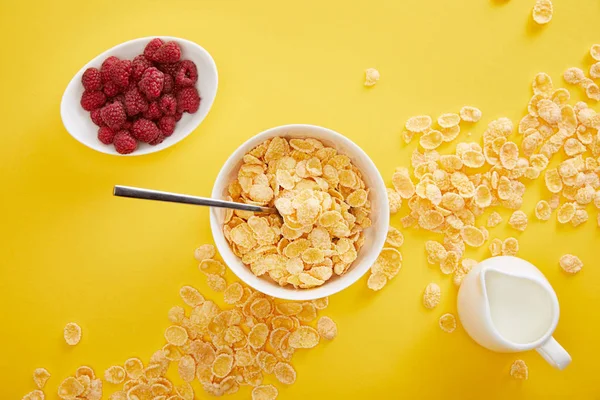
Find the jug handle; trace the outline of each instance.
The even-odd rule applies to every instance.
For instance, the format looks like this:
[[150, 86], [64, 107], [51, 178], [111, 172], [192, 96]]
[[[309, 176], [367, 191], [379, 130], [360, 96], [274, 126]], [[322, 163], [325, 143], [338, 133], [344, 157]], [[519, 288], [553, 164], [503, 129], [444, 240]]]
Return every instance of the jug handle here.
[[568, 352], [552, 337], [551, 337], [536, 350], [549, 364], [558, 369], [562, 370], [567, 367], [570, 363], [572, 359]]

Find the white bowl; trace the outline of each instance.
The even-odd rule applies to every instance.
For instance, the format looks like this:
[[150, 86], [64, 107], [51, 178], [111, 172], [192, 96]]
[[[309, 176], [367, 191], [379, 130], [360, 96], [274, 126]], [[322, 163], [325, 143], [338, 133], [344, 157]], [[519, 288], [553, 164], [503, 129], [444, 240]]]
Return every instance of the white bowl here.
[[346, 273], [341, 276], [335, 275], [321, 287], [308, 289], [295, 289], [290, 286], [282, 287], [267, 277], [256, 277], [232, 251], [223, 233], [224, 210], [211, 208], [210, 220], [212, 233], [218, 250], [227, 266], [244, 282], [258, 291], [277, 298], [292, 300], [312, 300], [332, 295], [351, 285], [362, 277], [374, 263], [384, 245], [389, 225], [389, 208], [385, 184], [377, 168], [365, 152], [349, 139], [334, 131], [320, 126], [298, 124], [281, 126], [269, 129], [253, 137], [241, 145], [227, 160], [218, 175], [212, 191], [212, 198], [226, 199], [229, 183], [236, 178], [243, 156], [253, 148], [268, 139], [278, 136], [289, 138], [303, 138], [310, 137], [318, 139], [328, 146], [336, 148], [339, 153], [347, 155], [362, 173], [366, 185], [370, 190], [372, 226], [366, 229], [364, 246], [360, 250], [357, 258]]
[[158, 37], [165, 41], [176, 41], [182, 49], [182, 59], [189, 59], [196, 64], [198, 71], [198, 81], [196, 85], [201, 98], [199, 109], [194, 114], [184, 113], [181, 120], [177, 122], [174, 133], [159, 144], [155, 146], [139, 142], [137, 150], [125, 156], [133, 156], [154, 153], [174, 145], [189, 135], [204, 119], [208, 113], [214, 101], [218, 85], [218, 77], [216, 65], [210, 54], [202, 47], [195, 43], [181, 38], [165, 36], [155, 36], [136, 39], [125, 42], [110, 49], [101, 54], [86, 64], [77, 72], [68, 85], [63, 95], [61, 103], [61, 118], [66, 129], [76, 140], [93, 149], [103, 153], [122, 156], [115, 149], [113, 145], [106, 145], [100, 142], [97, 137], [98, 127], [92, 122], [89, 112], [84, 110], [79, 103], [84, 90], [80, 79], [87, 68], [94, 67], [99, 68], [104, 60], [110, 56], [131, 60], [136, 56], [143, 53], [144, 48], [153, 38]]

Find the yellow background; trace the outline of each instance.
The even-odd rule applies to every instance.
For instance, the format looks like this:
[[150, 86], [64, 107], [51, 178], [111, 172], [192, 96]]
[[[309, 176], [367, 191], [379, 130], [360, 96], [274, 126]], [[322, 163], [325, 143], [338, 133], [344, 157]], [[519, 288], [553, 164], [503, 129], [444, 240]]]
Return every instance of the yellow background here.
[[[1, 0], [0, 123], [1, 250], [0, 273], [0, 398], [19, 399], [34, 387], [30, 376], [34, 368], [44, 366], [53, 374], [45, 393], [54, 400], [58, 383], [80, 365], [90, 365], [101, 375], [105, 368], [136, 355], [145, 360], [163, 344], [167, 309], [179, 303], [178, 288], [185, 283], [196, 286], [211, 299], [223, 298], [209, 290], [192, 257], [196, 245], [211, 241], [208, 210], [196, 207], [112, 198], [113, 184], [132, 185], [208, 196], [219, 167], [241, 142], [267, 128], [286, 123], [312, 123], [336, 129], [366, 149], [388, 182], [395, 166], [408, 165], [415, 143], [403, 145], [399, 133], [409, 115], [457, 112], [464, 104], [477, 105], [485, 115], [480, 123], [463, 130], [460, 139], [478, 140], [488, 121], [505, 115], [516, 121], [522, 116], [530, 94], [530, 82], [535, 73], [546, 70], [560, 86], [562, 70], [570, 66], [589, 67], [588, 47], [598, 40], [599, 2], [556, 0], [554, 20], [541, 29], [530, 21], [534, 0], [396, 1], [244, 1], [240, 0], [100, 1], [57, 0], [32, 2]], [[293, 360], [299, 376], [293, 387], [278, 386], [281, 398], [387, 399], [392, 398], [530, 399], [563, 398], [591, 399], [600, 396], [598, 385], [600, 275], [594, 251], [600, 245], [594, 210], [588, 223], [576, 229], [532, 220], [523, 235], [502, 226], [491, 230], [492, 237], [519, 236], [522, 256], [540, 267], [557, 290], [563, 312], [555, 336], [572, 355], [574, 363], [563, 372], [552, 369], [534, 352], [517, 355], [491, 353], [472, 342], [460, 326], [454, 334], [442, 333], [436, 322], [442, 313], [455, 311], [456, 290], [449, 279], [426, 264], [423, 248], [424, 234], [405, 230], [404, 265], [400, 275], [378, 294], [367, 290], [365, 279], [332, 298], [327, 312], [339, 324], [339, 338], [310, 351], [298, 351]], [[125, 40], [159, 34], [183, 37], [199, 43], [213, 55], [218, 67], [220, 85], [214, 106], [204, 123], [182, 143], [156, 154], [130, 159], [96, 153], [73, 140], [62, 126], [58, 109], [62, 93], [74, 73], [95, 55]], [[433, 312], [421, 307], [421, 292], [429, 281], [441, 284], [443, 301]], [[577, 276], [566, 276], [558, 267], [558, 258], [567, 251], [580, 256], [586, 266]], [[68, 321], [77, 321], [83, 328], [82, 343], [71, 349], [62, 340], [62, 329]], [[514, 358], [524, 358], [530, 367], [530, 379], [524, 383], [511, 380], [507, 371]], [[536, 200], [549, 195], [540, 182], [529, 186], [523, 209], [531, 215]], [[370, 90], [363, 87], [363, 70], [374, 66], [382, 72], [379, 84]], [[488, 253], [483, 247], [468, 254], [480, 258]], [[234, 398], [249, 398], [250, 390], [244, 387]], [[113, 389], [106, 383], [105, 398]], [[196, 397], [207, 398], [199, 388]], [[391, 221], [399, 227], [399, 215]]]

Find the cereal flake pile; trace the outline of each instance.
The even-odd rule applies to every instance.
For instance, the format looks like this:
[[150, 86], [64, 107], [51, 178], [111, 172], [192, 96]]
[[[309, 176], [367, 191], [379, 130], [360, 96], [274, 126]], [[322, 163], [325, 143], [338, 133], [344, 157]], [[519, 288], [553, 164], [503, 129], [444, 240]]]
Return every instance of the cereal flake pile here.
[[322, 285], [334, 275], [343, 275], [354, 261], [364, 241], [364, 229], [371, 227], [369, 192], [364, 183], [361, 172], [353, 165], [348, 157], [312, 138], [303, 139], [275, 137], [260, 144], [245, 155], [236, 180], [229, 185], [229, 200], [263, 206], [276, 207], [279, 214], [262, 215], [252, 212], [227, 210], [223, 228], [224, 234], [233, 251], [256, 276], [266, 275], [282, 286], [292, 285], [296, 288], [310, 288]]

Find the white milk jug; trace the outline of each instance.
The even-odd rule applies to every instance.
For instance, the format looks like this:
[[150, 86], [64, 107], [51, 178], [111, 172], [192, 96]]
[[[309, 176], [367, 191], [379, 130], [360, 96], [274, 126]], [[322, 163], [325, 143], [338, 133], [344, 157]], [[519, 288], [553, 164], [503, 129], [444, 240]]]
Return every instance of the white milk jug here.
[[469, 335], [479, 344], [491, 350], [499, 352], [516, 352], [534, 349], [549, 363], [562, 371], [571, 361], [571, 357], [566, 351], [552, 336], [559, 320], [559, 306], [556, 294], [544, 275], [532, 264], [520, 258], [509, 256], [500, 256], [484, 260], [471, 270], [463, 280], [458, 293], [458, 315], [463, 326]]

